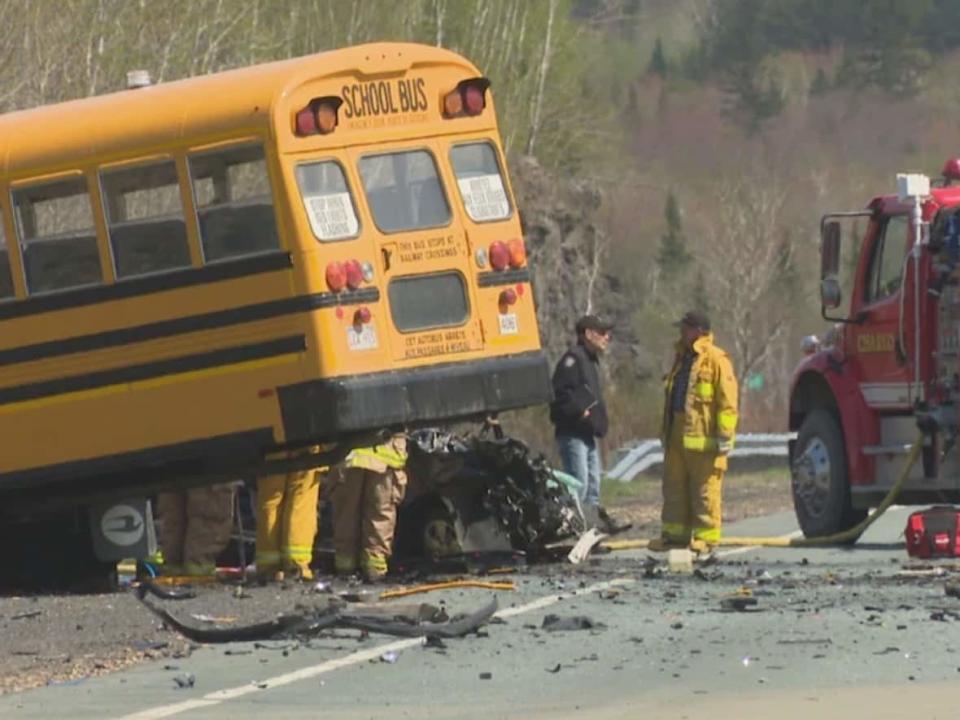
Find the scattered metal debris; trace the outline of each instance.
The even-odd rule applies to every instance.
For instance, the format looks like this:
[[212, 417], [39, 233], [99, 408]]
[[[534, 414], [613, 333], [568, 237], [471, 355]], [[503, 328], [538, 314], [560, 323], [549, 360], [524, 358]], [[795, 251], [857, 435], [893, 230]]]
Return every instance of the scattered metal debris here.
[[147, 608], [169, 626], [189, 639], [199, 642], [214, 643], [267, 640], [288, 637], [310, 637], [327, 628], [339, 627], [404, 637], [434, 637], [447, 638], [460, 637], [477, 630], [491, 618], [498, 608], [495, 596], [486, 606], [470, 614], [446, 619], [439, 609], [429, 617], [443, 617], [442, 621], [422, 620], [421, 609], [416, 616], [406, 617], [396, 615], [387, 616], [382, 612], [364, 612], [347, 611], [335, 602], [301, 614], [280, 615], [269, 621], [229, 628], [217, 627], [206, 628], [193, 626], [180, 620], [164, 609], [157, 607], [147, 600], [145, 591], [138, 590], [136, 596]]
[[721, 599], [721, 609], [725, 611], [732, 611], [743, 612], [755, 607], [759, 604], [756, 597], [741, 595], [736, 595], [727, 597]]
[[28, 611], [20, 613], [15, 614], [10, 617], [11, 620], [29, 619], [40, 615], [44, 612], [40, 610], [33, 611]]
[[194, 687], [196, 680], [195, 674], [190, 673], [184, 673], [174, 676], [173, 680], [178, 689], [185, 689]]
[[586, 630], [605, 629], [606, 625], [598, 622], [586, 616], [575, 616], [563, 617], [553, 614], [549, 614], [544, 617], [541, 628], [547, 631], [565, 631]]

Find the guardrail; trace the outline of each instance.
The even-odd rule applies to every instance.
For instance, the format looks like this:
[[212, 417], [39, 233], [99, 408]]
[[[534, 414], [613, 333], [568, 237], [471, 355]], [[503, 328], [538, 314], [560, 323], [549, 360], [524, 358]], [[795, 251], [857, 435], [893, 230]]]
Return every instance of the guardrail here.
[[[639, 474], [663, 462], [664, 455], [660, 439], [646, 439], [636, 441], [620, 449], [617, 453], [621, 458], [605, 473], [606, 477], [623, 482], [629, 482]], [[796, 437], [796, 433], [759, 433], [738, 435], [734, 450], [730, 453], [730, 457], [788, 457], [788, 442]]]

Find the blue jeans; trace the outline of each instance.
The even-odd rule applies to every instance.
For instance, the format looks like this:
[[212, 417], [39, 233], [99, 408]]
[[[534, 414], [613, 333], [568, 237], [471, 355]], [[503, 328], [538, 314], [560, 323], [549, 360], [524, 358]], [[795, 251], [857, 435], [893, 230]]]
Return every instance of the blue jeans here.
[[557, 440], [562, 463], [565, 472], [577, 478], [581, 483], [580, 500], [583, 506], [598, 505], [600, 501], [600, 471], [601, 466], [599, 452], [595, 439], [586, 440], [577, 437], [558, 435]]

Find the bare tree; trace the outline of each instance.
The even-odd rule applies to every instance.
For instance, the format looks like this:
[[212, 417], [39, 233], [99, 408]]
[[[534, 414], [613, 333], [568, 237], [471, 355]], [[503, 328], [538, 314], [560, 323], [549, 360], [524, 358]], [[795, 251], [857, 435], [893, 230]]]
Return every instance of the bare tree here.
[[743, 175], [722, 185], [718, 196], [719, 206], [708, 231], [709, 241], [704, 248], [710, 271], [711, 296], [717, 309], [716, 316], [726, 335], [732, 339], [732, 353], [742, 398], [747, 378], [769, 360], [791, 323], [793, 315], [790, 305], [791, 271], [797, 244], [785, 224], [784, 215], [787, 193], [777, 178]]

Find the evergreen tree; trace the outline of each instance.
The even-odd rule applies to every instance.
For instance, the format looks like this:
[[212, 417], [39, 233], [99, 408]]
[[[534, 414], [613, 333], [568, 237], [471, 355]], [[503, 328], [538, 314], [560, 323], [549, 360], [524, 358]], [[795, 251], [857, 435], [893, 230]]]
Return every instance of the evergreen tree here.
[[679, 207], [672, 190], [667, 196], [664, 212], [667, 225], [666, 232], [661, 236], [657, 258], [657, 264], [664, 278], [669, 279], [679, 276], [687, 267], [693, 258], [687, 250], [686, 239], [683, 232]]
[[706, 285], [705, 277], [702, 268], [699, 269], [693, 286], [691, 295], [692, 299], [692, 308], [705, 314], [709, 317], [710, 305], [709, 297]]
[[830, 82], [823, 68], [818, 68], [817, 72], [810, 86], [810, 94], [815, 96], [825, 94], [830, 88]]
[[655, 44], [648, 67], [648, 74], [654, 74], [664, 78], [667, 73], [667, 65], [661, 39], [658, 35]]

